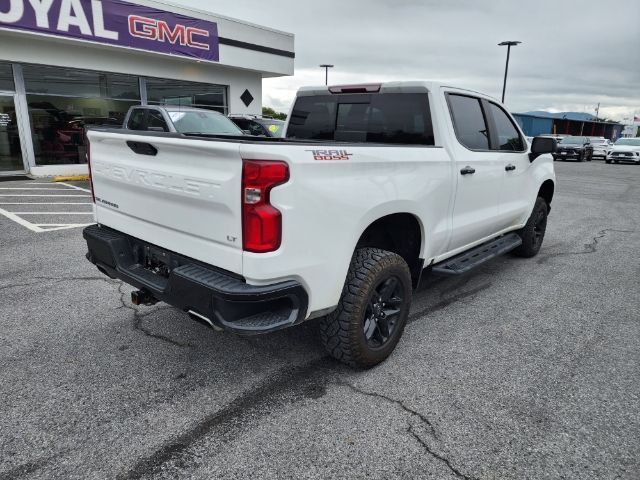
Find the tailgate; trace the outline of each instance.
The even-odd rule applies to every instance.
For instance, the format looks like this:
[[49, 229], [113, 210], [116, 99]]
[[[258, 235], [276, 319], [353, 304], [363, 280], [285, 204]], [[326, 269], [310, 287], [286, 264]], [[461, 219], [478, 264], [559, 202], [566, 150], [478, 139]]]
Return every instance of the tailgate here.
[[242, 274], [241, 186], [242, 162], [239, 153], [239, 144], [232, 142], [200, 140], [165, 136], [145, 136], [109, 131], [89, 131], [91, 171], [96, 202], [96, 222], [164, 248], [238, 274]]

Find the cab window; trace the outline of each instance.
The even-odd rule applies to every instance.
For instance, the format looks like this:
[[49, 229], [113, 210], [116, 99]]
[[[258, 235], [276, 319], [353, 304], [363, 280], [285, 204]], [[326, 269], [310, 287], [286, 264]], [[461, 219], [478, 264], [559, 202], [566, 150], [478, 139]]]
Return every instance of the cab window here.
[[160, 111], [154, 110], [149, 110], [146, 129], [153, 131], [157, 131], [168, 132], [169, 130], [167, 124], [162, 115]]
[[489, 150], [489, 138], [487, 125], [480, 100], [477, 98], [464, 95], [452, 94], [448, 94], [448, 100], [455, 131], [459, 142], [464, 146], [472, 150]]
[[145, 109], [134, 109], [131, 113], [127, 125], [127, 129], [132, 130], [144, 130], [144, 125]]
[[489, 108], [493, 118], [496, 131], [497, 143], [493, 149], [505, 151], [516, 151], [520, 152], [525, 150], [524, 142], [519, 132], [510, 118], [504, 110], [499, 106], [493, 103], [489, 103]]

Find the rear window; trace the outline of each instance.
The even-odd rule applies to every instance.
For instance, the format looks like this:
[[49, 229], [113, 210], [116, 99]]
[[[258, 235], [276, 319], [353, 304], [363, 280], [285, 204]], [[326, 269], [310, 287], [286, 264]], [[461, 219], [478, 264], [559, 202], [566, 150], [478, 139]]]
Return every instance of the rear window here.
[[314, 140], [328, 140], [350, 142], [370, 142], [400, 144], [434, 145], [433, 128], [429, 108], [428, 96], [424, 94], [394, 93], [381, 94], [343, 94], [300, 97], [296, 100], [287, 132], [287, 138]]

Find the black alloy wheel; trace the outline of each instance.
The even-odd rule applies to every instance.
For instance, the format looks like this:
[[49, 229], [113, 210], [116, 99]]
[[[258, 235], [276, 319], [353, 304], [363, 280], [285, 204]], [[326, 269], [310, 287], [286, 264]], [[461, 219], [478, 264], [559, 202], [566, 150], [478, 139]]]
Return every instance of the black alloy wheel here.
[[395, 331], [401, 311], [401, 308], [404, 301], [403, 296], [404, 289], [399, 279], [395, 276], [391, 276], [385, 280], [381, 281], [372, 293], [366, 309], [365, 316], [363, 323], [363, 331], [367, 344], [373, 348], [378, 348], [383, 346], [393, 335]]

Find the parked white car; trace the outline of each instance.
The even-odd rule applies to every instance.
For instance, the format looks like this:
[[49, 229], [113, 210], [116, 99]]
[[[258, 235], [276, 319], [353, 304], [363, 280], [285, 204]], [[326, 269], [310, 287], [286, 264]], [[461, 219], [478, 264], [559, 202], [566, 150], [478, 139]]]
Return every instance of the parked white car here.
[[591, 145], [593, 148], [592, 158], [600, 158], [606, 160], [607, 154], [611, 147], [611, 142], [603, 137], [589, 137]]
[[331, 355], [350, 365], [367, 368], [384, 360], [397, 345], [408, 318], [412, 295], [423, 274], [460, 275], [498, 255], [511, 252], [523, 257], [535, 257], [542, 245], [556, 182], [552, 158], [556, 140], [549, 138], [534, 138], [530, 150], [517, 124], [500, 102], [483, 94], [427, 82], [396, 82], [387, 84], [302, 88], [298, 94], [287, 124], [287, 138], [209, 136], [117, 129], [90, 129], [90, 167], [97, 225], [85, 229], [89, 260], [110, 277], [119, 278], [139, 289], [131, 296], [135, 305], [165, 301], [213, 328], [244, 334], [266, 333], [320, 317], [321, 339]]
[[612, 163], [628, 162], [640, 165], [640, 138], [620, 138], [613, 145], [608, 152], [606, 159], [606, 163]]

